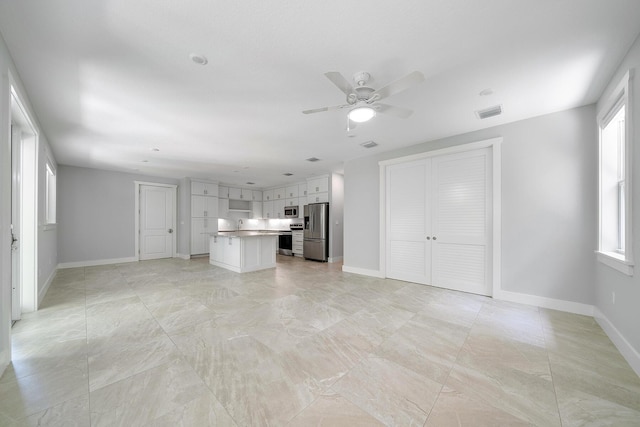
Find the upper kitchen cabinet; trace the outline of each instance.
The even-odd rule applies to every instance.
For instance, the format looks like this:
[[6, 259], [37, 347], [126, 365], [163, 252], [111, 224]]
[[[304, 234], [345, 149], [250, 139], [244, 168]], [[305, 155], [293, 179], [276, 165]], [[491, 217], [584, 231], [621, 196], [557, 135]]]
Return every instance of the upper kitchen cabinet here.
[[272, 189], [268, 190], [264, 190], [263, 193], [263, 201], [273, 201], [274, 199], [274, 190]]
[[253, 190], [252, 193], [252, 200], [255, 201], [262, 201], [263, 199], [263, 192], [258, 190]]
[[300, 197], [302, 199], [306, 198], [307, 194], [308, 194], [307, 187], [307, 183], [302, 183], [298, 185], [298, 197]]
[[229, 199], [240, 200], [245, 200], [252, 201], [253, 199], [253, 191], [249, 189], [238, 188], [230, 187], [229, 190]]
[[313, 178], [307, 180], [307, 194], [310, 195], [318, 193], [329, 192], [329, 179], [328, 175], [323, 177]]
[[225, 186], [219, 186], [218, 197], [221, 198], [228, 199], [229, 197], [229, 187]]
[[274, 191], [274, 200], [276, 200], [285, 199], [286, 197], [286, 192], [285, 194], [286, 188], [282, 187], [280, 188], [275, 188]]
[[295, 198], [299, 197], [299, 186], [297, 185], [293, 185], [291, 186], [287, 186], [285, 190], [286, 194], [285, 193], [285, 198], [288, 199]]
[[205, 182], [195, 181], [191, 181], [191, 194], [193, 195], [214, 196], [218, 196], [218, 184]]

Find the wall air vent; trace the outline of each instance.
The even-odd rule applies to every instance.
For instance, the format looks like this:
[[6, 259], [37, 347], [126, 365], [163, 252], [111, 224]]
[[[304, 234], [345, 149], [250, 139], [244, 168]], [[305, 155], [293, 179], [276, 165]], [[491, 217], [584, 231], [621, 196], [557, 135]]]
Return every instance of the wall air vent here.
[[282, 175], [287, 176], [291, 176], [294, 174], [290, 173], [285, 173]]
[[371, 140], [372, 141], [367, 141], [360, 144], [362, 146], [365, 148], [372, 148], [377, 146], [379, 145], [375, 142]]
[[311, 158], [307, 158], [306, 161], [312, 162], [316, 162], [320, 160], [321, 159], [319, 159], [315, 157], [309, 157]]
[[502, 114], [502, 107], [501, 105], [497, 105], [483, 110], [478, 110], [475, 112], [477, 117], [480, 119], [485, 119], [496, 116]]

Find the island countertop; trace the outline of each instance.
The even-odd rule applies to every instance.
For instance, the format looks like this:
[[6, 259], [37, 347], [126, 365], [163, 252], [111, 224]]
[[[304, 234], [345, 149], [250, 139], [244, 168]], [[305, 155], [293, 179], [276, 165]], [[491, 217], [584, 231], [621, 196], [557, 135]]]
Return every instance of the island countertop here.
[[277, 236], [281, 234], [281, 231], [275, 230], [237, 230], [235, 231], [219, 231], [216, 233], [211, 233], [211, 235], [218, 235], [222, 237], [244, 237], [267, 236]]

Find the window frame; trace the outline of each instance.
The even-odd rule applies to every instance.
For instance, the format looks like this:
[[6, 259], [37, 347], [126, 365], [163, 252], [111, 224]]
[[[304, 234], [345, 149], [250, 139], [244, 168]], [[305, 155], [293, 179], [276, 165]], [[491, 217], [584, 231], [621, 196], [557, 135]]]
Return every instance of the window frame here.
[[[633, 75], [633, 70], [628, 70], [597, 114], [598, 137], [598, 247], [596, 252], [598, 261], [627, 275], [632, 277], [634, 264], [632, 230], [632, 193], [631, 189], [632, 179], [632, 140], [633, 134], [632, 117], [631, 87]], [[623, 242], [624, 249], [619, 248], [614, 250], [603, 248], [603, 134], [603, 130], [623, 107], [625, 110], [624, 117], [624, 145], [622, 152], [624, 157], [623, 162], [618, 164], [622, 171], [622, 176], [618, 178], [618, 193], [624, 196], [618, 198], [618, 247]], [[620, 182], [624, 183], [620, 189]], [[623, 205], [624, 211], [619, 208]], [[625, 221], [620, 221], [622, 216]]]
[[50, 159], [47, 158], [45, 165], [45, 225], [52, 226], [57, 224], [57, 171]]

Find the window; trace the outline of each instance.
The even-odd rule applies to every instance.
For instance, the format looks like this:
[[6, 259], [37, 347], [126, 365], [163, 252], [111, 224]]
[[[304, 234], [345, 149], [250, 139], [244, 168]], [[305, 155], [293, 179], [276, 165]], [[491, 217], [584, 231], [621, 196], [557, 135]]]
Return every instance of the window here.
[[598, 116], [599, 134], [599, 236], [598, 259], [602, 262], [628, 275], [632, 275], [633, 269], [632, 248], [626, 244], [631, 239], [631, 195], [630, 186], [631, 182], [630, 155], [631, 138], [629, 118], [630, 118], [629, 87], [631, 74], [627, 73], [614, 92], [612, 96]]
[[52, 165], [49, 161], [47, 161], [46, 168], [46, 198], [45, 202], [46, 208], [46, 224], [56, 224], [56, 177], [55, 170]]

